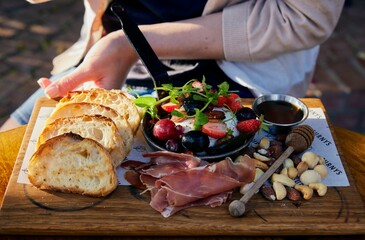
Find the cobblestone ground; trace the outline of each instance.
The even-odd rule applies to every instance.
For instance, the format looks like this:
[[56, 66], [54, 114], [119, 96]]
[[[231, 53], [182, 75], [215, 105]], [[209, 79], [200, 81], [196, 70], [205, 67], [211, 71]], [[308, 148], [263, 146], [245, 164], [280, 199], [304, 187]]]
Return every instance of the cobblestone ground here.
[[24, 0], [14, 0], [10, 1], [0, 0], [0, 125], [8, 118], [9, 114], [13, 111], [38, 88], [37, 79], [43, 76], [49, 76], [52, 66], [52, 58], [65, 50], [70, 46], [78, 39], [82, 23], [83, 13], [83, 1], [67, 0], [57, 1], [53, 1], [41, 4], [31, 4]]
[[[66, 49], [78, 39], [83, 17], [83, 6], [82, 1], [69, 0], [55, 1], [37, 5], [32, 5], [24, 0], [14, 0], [10, 1], [0, 0], [0, 125], [6, 120], [11, 112], [15, 109], [38, 88], [36, 81], [39, 77], [48, 76], [52, 68], [52, 58]], [[333, 35], [322, 46], [312, 86], [308, 92], [308, 97], [318, 97], [323, 101], [332, 124], [365, 134], [365, 30], [364, 26], [365, 18], [365, 0], [353, 0], [347, 2], [338, 25]]]

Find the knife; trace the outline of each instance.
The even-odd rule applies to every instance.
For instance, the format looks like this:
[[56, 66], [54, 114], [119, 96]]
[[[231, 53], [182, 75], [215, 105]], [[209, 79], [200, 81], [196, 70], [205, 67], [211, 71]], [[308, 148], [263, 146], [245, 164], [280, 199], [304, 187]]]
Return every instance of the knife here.
[[[161, 62], [140, 30], [135, 22], [129, 17], [125, 8], [118, 3], [112, 3], [111, 10], [115, 16], [119, 19], [122, 28], [128, 39], [133, 46], [139, 57], [143, 63], [146, 67], [152, 78], [153, 82], [155, 88], [162, 85], [162, 83], [168, 83], [170, 79], [169, 75], [168, 75], [164, 65]], [[165, 95], [163, 91], [158, 90], [157, 93], [159, 100]]]

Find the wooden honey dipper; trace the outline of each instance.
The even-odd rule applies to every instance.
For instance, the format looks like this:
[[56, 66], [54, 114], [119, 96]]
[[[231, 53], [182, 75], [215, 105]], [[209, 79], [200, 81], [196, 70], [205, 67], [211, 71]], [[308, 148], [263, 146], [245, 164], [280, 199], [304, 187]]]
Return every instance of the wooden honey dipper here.
[[314, 130], [308, 125], [301, 125], [293, 128], [287, 136], [285, 140], [285, 144], [287, 148], [281, 155], [270, 167], [254, 184], [243, 197], [239, 200], [235, 200], [230, 203], [229, 207], [229, 211], [232, 216], [237, 217], [242, 216], [245, 212], [246, 204], [249, 200], [258, 190], [262, 185], [283, 163], [293, 152], [302, 152], [311, 146], [314, 139]]

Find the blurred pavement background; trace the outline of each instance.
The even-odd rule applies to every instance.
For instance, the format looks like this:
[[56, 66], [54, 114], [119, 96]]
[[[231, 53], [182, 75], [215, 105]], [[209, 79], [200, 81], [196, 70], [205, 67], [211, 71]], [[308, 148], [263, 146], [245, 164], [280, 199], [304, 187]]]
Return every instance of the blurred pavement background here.
[[[83, 1], [68, 0], [54, 1], [36, 5], [30, 4], [24, 0], [14, 0], [10, 1], [0, 0], [0, 125], [6, 120], [11, 112], [15, 109], [38, 88], [36, 81], [39, 77], [48, 76], [52, 68], [52, 58], [66, 49], [78, 39], [83, 17]], [[325, 105], [331, 124], [365, 134], [365, 29], [364, 25], [365, 19], [365, 0], [348, 0], [336, 29], [332, 36], [322, 46], [313, 82], [306, 96], [320, 98]]]

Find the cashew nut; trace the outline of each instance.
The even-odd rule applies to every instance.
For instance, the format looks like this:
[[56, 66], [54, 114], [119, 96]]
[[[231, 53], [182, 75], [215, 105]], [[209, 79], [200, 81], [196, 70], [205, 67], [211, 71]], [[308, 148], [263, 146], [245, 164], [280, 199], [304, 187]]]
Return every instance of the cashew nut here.
[[326, 178], [328, 174], [328, 171], [326, 166], [324, 165], [319, 165], [315, 166], [313, 170], [319, 173], [322, 179]]
[[320, 159], [318, 155], [313, 152], [309, 151], [307, 152], [305, 152], [302, 156], [302, 161], [306, 162], [311, 169], [315, 167], [318, 163]]
[[294, 163], [292, 159], [288, 158], [284, 160], [283, 167], [285, 168], [294, 167]]
[[277, 200], [281, 200], [285, 198], [287, 194], [286, 188], [285, 187], [282, 183], [278, 182], [273, 182], [273, 188], [275, 192], [276, 198]]
[[286, 168], [282, 168], [282, 171], [281, 169], [280, 174], [287, 176], [288, 176], [288, 169]]
[[319, 196], [324, 196], [327, 192], [327, 186], [323, 183], [310, 183], [308, 186], [313, 189], [316, 190]]
[[297, 168], [293, 167], [289, 167], [287, 170], [287, 176], [292, 179], [296, 178], [298, 176], [298, 172]]
[[270, 141], [267, 137], [263, 137], [263, 139], [262, 137], [259, 144], [260, 148], [267, 149], [268, 149], [270, 145]]
[[286, 186], [291, 187], [293, 187], [295, 184], [294, 180], [290, 179], [289, 177], [282, 174], [280, 174], [274, 173], [271, 178], [271, 180], [274, 184], [274, 182], [279, 182]]
[[309, 185], [311, 183], [316, 183], [321, 182], [322, 179], [319, 173], [313, 170], [307, 170], [301, 174], [300, 177], [300, 181], [305, 185]]
[[263, 148], [261, 148], [257, 150], [258, 153], [262, 155], [267, 155], [268, 153], [269, 152], [265, 149]]
[[302, 193], [303, 199], [308, 200], [312, 198], [313, 194], [313, 189], [308, 186], [304, 185], [295, 185], [295, 187], [294, 188]]
[[269, 167], [267, 164], [259, 160], [255, 159], [254, 158], [255, 163], [255, 167], [258, 168], [262, 169], [263, 170], [267, 170]]
[[254, 152], [253, 155], [254, 158], [261, 161], [270, 161], [270, 158], [269, 158], [265, 156], [260, 154], [261, 153]]
[[256, 182], [264, 173], [264, 171], [262, 169], [258, 168], [257, 167], [255, 173], [255, 177], [253, 181], [254, 182]]
[[254, 182], [250, 182], [252, 183], [249, 183], [241, 185], [240, 190], [240, 192], [243, 196], [246, 192], [247, 193], [248, 190], [251, 189], [254, 184]]
[[302, 162], [299, 162], [298, 166], [297, 164], [298, 176], [299, 176], [308, 169], [308, 164], [306, 162], [300, 161]]

